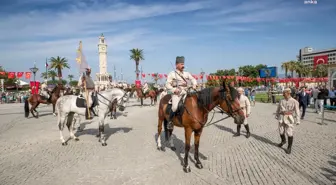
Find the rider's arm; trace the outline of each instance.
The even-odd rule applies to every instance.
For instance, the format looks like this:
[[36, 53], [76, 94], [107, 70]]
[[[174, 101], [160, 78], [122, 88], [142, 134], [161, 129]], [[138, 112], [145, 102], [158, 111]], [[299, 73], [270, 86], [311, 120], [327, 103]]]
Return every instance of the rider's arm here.
[[165, 87], [168, 88], [166, 89], [173, 92], [177, 89], [172, 86], [172, 84], [174, 79], [173, 75], [175, 75], [173, 73], [175, 72], [170, 72], [172, 73], [168, 73], [170, 74], [168, 75]]
[[246, 109], [247, 115], [251, 114], [251, 108], [249, 99], [246, 97], [245, 103], [246, 105]]
[[194, 89], [196, 89], [197, 85], [197, 81], [189, 72], [188, 74], [189, 78], [191, 82]]

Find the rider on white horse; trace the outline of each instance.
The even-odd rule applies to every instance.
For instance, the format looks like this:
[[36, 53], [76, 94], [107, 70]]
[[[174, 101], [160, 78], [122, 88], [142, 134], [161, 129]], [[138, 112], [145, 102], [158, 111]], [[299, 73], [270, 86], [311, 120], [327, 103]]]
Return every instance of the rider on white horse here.
[[[82, 88], [82, 94], [84, 91], [84, 96], [86, 100], [87, 98], [87, 102], [86, 102], [90, 110], [94, 115], [95, 116], [97, 116], [93, 109], [93, 107], [97, 105], [97, 96], [95, 90], [95, 85], [90, 75], [91, 73], [91, 68], [86, 68], [86, 72], [82, 74], [79, 80], [78, 85], [78, 86]], [[87, 120], [93, 119], [94, 118], [88, 115], [88, 110], [85, 111], [85, 116]], [[85, 91], [84, 84], [86, 84], [86, 89], [88, 93], [88, 97], [86, 97], [86, 93]]]

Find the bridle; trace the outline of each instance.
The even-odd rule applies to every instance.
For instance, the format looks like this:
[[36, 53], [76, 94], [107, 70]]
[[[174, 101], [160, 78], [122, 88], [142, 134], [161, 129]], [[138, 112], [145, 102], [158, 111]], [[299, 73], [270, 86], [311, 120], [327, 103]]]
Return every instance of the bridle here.
[[[116, 107], [123, 110], [125, 109], [125, 106], [121, 105], [125, 102], [124, 99], [125, 98], [130, 98], [127, 96], [127, 92], [124, 93], [122, 97], [119, 98], [119, 99], [115, 98], [112, 100], [107, 99], [106, 97], [101, 94], [97, 92], [97, 96], [98, 95], [110, 103], [113, 104], [116, 99], [117, 104], [116, 102]], [[106, 105], [105, 103], [98, 99], [99, 102], [104, 104]], [[121, 100], [121, 103], [119, 104], [118, 105], [119, 100]]]
[[[227, 116], [213, 122], [212, 121], [216, 112], [217, 111], [213, 111], [212, 117], [209, 122], [207, 122], [204, 124], [193, 116], [184, 104], [184, 108], [189, 115], [201, 125], [203, 125], [203, 127], [207, 127], [216, 123], [234, 116], [233, 114], [241, 110], [241, 108], [235, 109], [235, 111], [232, 107], [232, 103], [230, 102], [233, 102], [231, 95], [227, 95], [226, 92], [227, 91], [223, 88], [219, 90], [220, 96], [219, 94], [219, 99], [216, 101], [224, 100], [229, 110], [229, 112], [224, 111], [224, 110], [217, 105], [215, 108], [219, 109], [220, 113], [224, 114], [224, 112]], [[206, 114], [210, 112], [210, 110], [205, 106], [207, 105], [202, 105], [202, 106], [207, 112]], [[198, 95], [199, 91], [198, 92], [197, 90], [196, 95]], [[228, 100], [229, 98], [227, 97], [231, 97], [230, 100]], [[198, 99], [198, 96], [197, 97]]]

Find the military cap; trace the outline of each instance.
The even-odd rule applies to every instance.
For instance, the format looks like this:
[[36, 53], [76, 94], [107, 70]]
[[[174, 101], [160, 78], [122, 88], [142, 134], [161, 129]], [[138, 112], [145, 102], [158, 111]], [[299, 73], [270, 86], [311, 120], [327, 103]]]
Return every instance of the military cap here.
[[184, 59], [185, 61], [184, 56], [177, 56], [176, 59], [176, 64], [180, 63], [184, 63]]
[[284, 92], [291, 92], [291, 89], [289, 88], [287, 88], [282, 91]]

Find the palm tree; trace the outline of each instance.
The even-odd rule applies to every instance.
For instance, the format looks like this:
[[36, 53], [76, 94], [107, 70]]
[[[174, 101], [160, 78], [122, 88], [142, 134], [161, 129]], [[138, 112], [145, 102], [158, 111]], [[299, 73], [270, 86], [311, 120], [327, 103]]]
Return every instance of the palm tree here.
[[327, 71], [327, 65], [323, 64], [321, 64], [317, 66], [315, 71], [315, 75], [319, 77], [326, 77], [328, 72]]
[[74, 77], [74, 76], [70, 74], [68, 75], [69, 81], [70, 83]]
[[57, 74], [54, 70], [49, 70], [48, 73], [48, 77], [49, 77], [53, 80], [51, 81], [55, 81], [55, 76], [56, 78]]
[[289, 62], [288, 66], [289, 65], [288, 71], [292, 72], [291, 73], [291, 77], [293, 78], [294, 76], [294, 72], [296, 68], [296, 61], [289, 61], [288, 64]]
[[134, 60], [136, 65], [136, 80], [139, 80], [139, 64], [140, 60], [145, 60], [143, 54], [143, 49], [134, 48], [130, 50], [130, 60]]
[[46, 79], [48, 79], [48, 73], [47, 72], [43, 72], [42, 74], [41, 72], [41, 78]]
[[304, 77], [306, 77], [310, 76], [311, 72], [312, 72], [312, 68], [309, 66], [304, 65], [302, 68], [301, 72]]
[[304, 66], [302, 62], [297, 61], [296, 63], [295, 61], [295, 67], [294, 65], [295, 71], [298, 75], [299, 78], [301, 78], [303, 73]]
[[60, 82], [62, 79], [62, 69], [67, 68], [69, 69], [70, 68], [68, 62], [66, 58], [62, 58], [58, 56], [56, 58], [52, 57], [50, 60], [51, 65], [50, 68], [57, 70], [57, 72]]
[[286, 79], [288, 76], [288, 71], [290, 67], [290, 63], [288, 62], [283, 62], [281, 66], [282, 70], [286, 71], [285, 72]]

